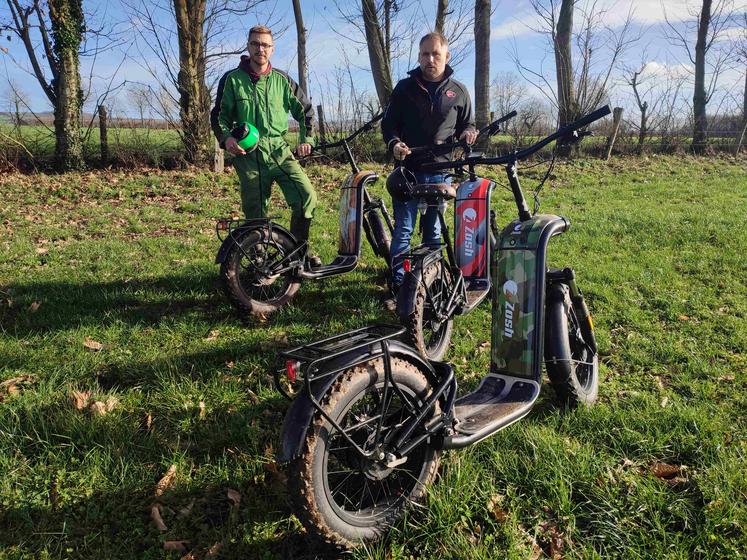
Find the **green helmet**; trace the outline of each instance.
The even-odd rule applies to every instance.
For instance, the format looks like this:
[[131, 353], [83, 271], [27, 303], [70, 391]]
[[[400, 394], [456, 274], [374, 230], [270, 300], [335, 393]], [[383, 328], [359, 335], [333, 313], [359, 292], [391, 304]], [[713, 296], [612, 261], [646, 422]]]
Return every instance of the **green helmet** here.
[[247, 152], [250, 152], [256, 149], [259, 143], [260, 138], [259, 133], [255, 126], [247, 122], [243, 122], [231, 131], [231, 135], [238, 141], [238, 145]]

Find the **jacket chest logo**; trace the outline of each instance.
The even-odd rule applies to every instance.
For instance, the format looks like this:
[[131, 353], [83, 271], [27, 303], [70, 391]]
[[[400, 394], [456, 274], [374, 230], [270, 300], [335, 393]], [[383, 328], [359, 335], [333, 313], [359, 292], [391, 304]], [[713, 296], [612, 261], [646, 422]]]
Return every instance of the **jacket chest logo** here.
[[456, 93], [455, 92], [451, 90], [447, 90], [444, 94], [445, 96], [449, 98], [453, 98], [456, 97]]

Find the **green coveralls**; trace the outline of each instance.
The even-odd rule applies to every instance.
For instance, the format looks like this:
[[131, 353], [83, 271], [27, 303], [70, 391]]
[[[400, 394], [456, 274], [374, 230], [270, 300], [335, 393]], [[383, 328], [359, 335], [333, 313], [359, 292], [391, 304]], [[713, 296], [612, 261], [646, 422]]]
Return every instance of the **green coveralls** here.
[[211, 113], [211, 126], [222, 147], [234, 127], [243, 122], [252, 123], [258, 130], [260, 137], [259, 147], [249, 154], [235, 156], [234, 163], [241, 185], [242, 208], [246, 218], [267, 217], [272, 183], [277, 181], [291, 210], [294, 218], [312, 218], [317, 202], [317, 196], [308, 178], [300, 165], [295, 159], [284, 137], [288, 130], [288, 112], [299, 122], [299, 143], [311, 142], [312, 107], [302, 89], [286, 74], [273, 68], [254, 83], [246, 70], [248, 66], [248, 57], [242, 57], [241, 66], [226, 73], [219, 82], [215, 106]]

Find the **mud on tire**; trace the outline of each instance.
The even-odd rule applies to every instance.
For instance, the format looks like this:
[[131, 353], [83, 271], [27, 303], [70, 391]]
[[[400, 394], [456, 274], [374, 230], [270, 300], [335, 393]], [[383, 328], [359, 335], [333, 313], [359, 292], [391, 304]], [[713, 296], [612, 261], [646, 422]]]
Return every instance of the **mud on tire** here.
[[[361, 543], [374, 541], [381, 537], [390, 525], [400, 518], [409, 503], [422, 499], [427, 485], [435, 478], [438, 466], [438, 451], [423, 444], [411, 451], [406, 462], [390, 469], [374, 461], [363, 459], [318, 411], [308, 430], [301, 455], [289, 465], [289, 489], [296, 514], [312, 537], [336, 548], [349, 549]], [[322, 403], [324, 409], [361, 447], [372, 446], [375, 433], [384, 382], [383, 362], [379, 359], [347, 370], [329, 391]], [[423, 402], [431, 390], [430, 385], [416, 367], [408, 362], [392, 359], [392, 377], [406, 397], [414, 402]], [[390, 390], [391, 400], [384, 415], [382, 434], [400, 424], [407, 416], [401, 396]]]
[[244, 233], [231, 248], [221, 266], [220, 274], [223, 290], [233, 305], [240, 313], [263, 317], [275, 311], [290, 301], [300, 287], [300, 280], [288, 272], [281, 275], [267, 275], [273, 264], [279, 262], [295, 248], [293, 240], [280, 230], [273, 230], [271, 238], [267, 229], [253, 229]]

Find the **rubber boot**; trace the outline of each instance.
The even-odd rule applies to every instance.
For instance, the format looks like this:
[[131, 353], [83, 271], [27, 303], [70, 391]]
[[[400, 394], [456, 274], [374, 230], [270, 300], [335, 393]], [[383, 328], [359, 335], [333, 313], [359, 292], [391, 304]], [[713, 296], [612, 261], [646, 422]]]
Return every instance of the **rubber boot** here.
[[311, 221], [309, 218], [292, 216], [290, 224], [290, 232], [296, 239], [299, 244], [306, 242], [306, 250], [307, 260], [312, 267], [316, 267], [321, 266], [321, 259], [317, 256], [310, 253], [308, 244]]

